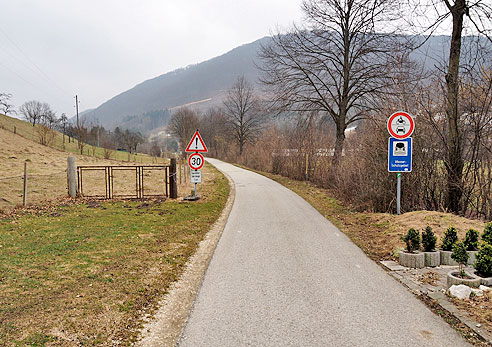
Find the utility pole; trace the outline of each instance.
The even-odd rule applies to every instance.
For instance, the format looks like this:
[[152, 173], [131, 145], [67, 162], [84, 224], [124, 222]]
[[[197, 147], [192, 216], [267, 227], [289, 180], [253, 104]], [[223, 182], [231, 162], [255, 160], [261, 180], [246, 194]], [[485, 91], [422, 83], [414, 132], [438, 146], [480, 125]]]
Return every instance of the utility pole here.
[[78, 104], [78, 95], [75, 95], [75, 100], [76, 100], [75, 104], [76, 108], [76, 123], [78, 129], [79, 126], [79, 119]]
[[80, 149], [80, 135], [79, 120], [78, 103], [78, 95], [75, 95], [76, 113], [76, 118], [77, 134], [78, 146]]

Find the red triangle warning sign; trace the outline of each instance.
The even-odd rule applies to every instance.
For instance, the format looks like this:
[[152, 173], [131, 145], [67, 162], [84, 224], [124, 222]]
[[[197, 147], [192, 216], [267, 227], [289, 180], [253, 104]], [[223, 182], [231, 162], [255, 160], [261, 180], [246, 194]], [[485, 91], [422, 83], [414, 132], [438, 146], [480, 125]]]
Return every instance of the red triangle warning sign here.
[[187, 147], [185, 151], [188, 152], [208, 152], [208, 151], [202, 139], [198, 130], [197, 130], [193, 136]]

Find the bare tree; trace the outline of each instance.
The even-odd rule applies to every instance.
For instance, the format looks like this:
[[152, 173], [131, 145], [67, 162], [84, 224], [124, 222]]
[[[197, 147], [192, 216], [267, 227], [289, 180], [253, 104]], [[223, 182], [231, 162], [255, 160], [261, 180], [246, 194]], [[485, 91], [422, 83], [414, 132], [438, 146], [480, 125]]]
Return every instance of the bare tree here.
[[31, 122], [34, 127], [38, 121], [39, 122], [41, 119], [43, 115], [44, 111], [44, 104], [38, 101], [32, 100], [33, 101], [28, 101], [21, 105], [19, 109], [20, 112], [24, 117], [27, 121]]
[[143, 143], [145, 139], [144, 138], [141, 134], [140, 132], [135, 132], [129, 131], [128, 129], [124, 132], [123, 136], [124, 142], [129, 153], [135, 153], [137, 148], [138, 144]]
[[156, 140], [153, 140], [150, 149], [150, 155], [156, 157], [161, 157], [161, 145], [160, 147]]
[[6, 93], [0, 93], [0, 112], [2, 112], [6, 115], [15, 113], [14, 109], [12, 104], [10, 104], [10, 99], [12, 98], [12, 94]]
[[62, 113], [60, 118], [58, 121], [58, 126], [62, 133], [62, 138], [63, 148], [65, 145], [65, 136], [67, 132], [67, 129], [68, 119], [65, 113]]
[[41, 117], [39, 123], [51, 129], [53, 129], [57, 122], [56, 114], [50, 107], [47, 103], [43, 103], [42, 112]]
[[210, 154], [215, 157], [219, 157], [220, 153], [228, 141], [228, 138], [232, 138], [231, 130], [227, 123], [227, 118], [222, 108], [212, 108], [205, 113], [200, 120], [200, 132], [202, 137], [207, 145]]
[[174, 135], [178, 137], [181, 149], [184, 152], [186, 146], [191, 139], [195, 130], [199, 127], [199, 118], [196, 112], [190, 109], [185, 107], [186, 108], [181, 108], [171, 115], [169, 122], [168, 128]]
[[342, 153], [346, 129], [349, 125], [362, 119], [371, 107], [372, 97], [379, 92], [386, 77], [388, 54], [392, 49], [390, 35], [376, 32], [381, 23], [392, 18], [393, 0], [303, 0], [302, 7], [306, 20], [307, 27], [294, 26], [290, 33], [274, 35], [272, 45], [262, 47], [260, 57], [263, 63], [260, 67], [263, 72], [262, 82], [268, 86], [273, 93], [274, 100], [273, 107], [281, 111], [291, 111], [309, 114], [313, 112], [321, 112], [331, 117], [336, 127], [336, 137], [333, 164], [335, 172], [338, 168]]
[[239, 146], [239, 155], [242, 155], [246, 143], [254, 141], [258, 134], [265, 119], [260, 109], [260, 104], [258, 99], [251, 84], [246, 80], [244, 76], [239, 76], [235, 83], [229, 91], [226, 99], [224, 103], [225, 109], [225, 113], [228, 123], [231, 127], [235, 138]]
[[110, 137], [107, 137], [103, 139], [102, 144], [104, 154], [103, 154], [105, 159], [110, 159], [115, 149], [114, 147], [114, 143], [111, 141]]
[[445, 73], [446, 90], [445, 95], [446, 104], [445, 109], [447, 120], [447, 135], [445, 139], [447, 154], [447, 158], [445, 162], [447, 173], [447, 197], [446, 207], [450, 210], [457, 213], [462, 211], [463, 183], [464, 158], [462, 117], [463, 113], [459, 103], [460, 71], [463, 67], [461, 63], [463, 36], [465, 29], [469, 28], [479, 34], [477, 42], [479, 47], [480, 36], [486, 38], [491, 42], [492, 26], [492, 7], [489, 1], [479, 0], [432, 0], [428, 1], [416, 0], [409, 0], [406, 2], [412, 6], [410, 11], [413, 15], [410, 25], [414, 28], [419, 28], [422, 33], [432, 34], [448, 20], [451, 19], [452, 25], [448, 64]]
[[51, 128], [43, 124], [39, 124], [35, 129], [36, 133], [37, 133], [40, 144], [47, 146], [52, 146], [54, 143], [56, 136], [56, 132]]
[[80, 154], [84, 154], [84, 149], [87, 144], [87, 141], [89, 137], [89, 125], [87, 125], [87, 119], [85, 118], [79, 120], [79, 124], [75, 127], [73, 127], [73, 134], [76, 134], [78, 138], [77, 137], [78, 143], [78, 148], [80, 152]]

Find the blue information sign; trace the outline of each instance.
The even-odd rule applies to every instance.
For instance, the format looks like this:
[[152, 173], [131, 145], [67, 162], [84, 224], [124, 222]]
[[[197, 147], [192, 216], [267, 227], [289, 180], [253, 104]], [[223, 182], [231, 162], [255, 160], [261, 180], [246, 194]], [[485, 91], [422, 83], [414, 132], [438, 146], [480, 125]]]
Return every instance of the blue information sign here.
[[390, 136], [388, 144], [388, 172], [412, 172], [412, 138], [399, 139], [391, 137]]

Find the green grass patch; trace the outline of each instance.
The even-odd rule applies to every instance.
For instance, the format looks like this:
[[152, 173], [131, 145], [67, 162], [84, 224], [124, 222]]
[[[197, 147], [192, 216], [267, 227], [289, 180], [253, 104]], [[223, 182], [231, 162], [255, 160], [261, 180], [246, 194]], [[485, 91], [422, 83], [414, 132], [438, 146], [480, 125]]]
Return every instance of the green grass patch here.
[[154, 310], [156, 303], [172, 282], [176, 280], [182, 271], [186, 262], [195, 251], [200, 241], [220, 214], [228, 197], [229, 189], [227, 180], [214, 169], [207, 167], [204, 173], [209, 179], [199, 188], [203, 198], [197, 202], [171, 201], [109, 201], [94, 205], [85, 203], [59, 207], [33, 215], [22, 215], [0, 221], [0, 345], [39, 346], [52, 343], [83, 345], [109, 344], [113, 341], [122, 341], [125, 345], [134, 339], [139, 327], [141, 314]]

